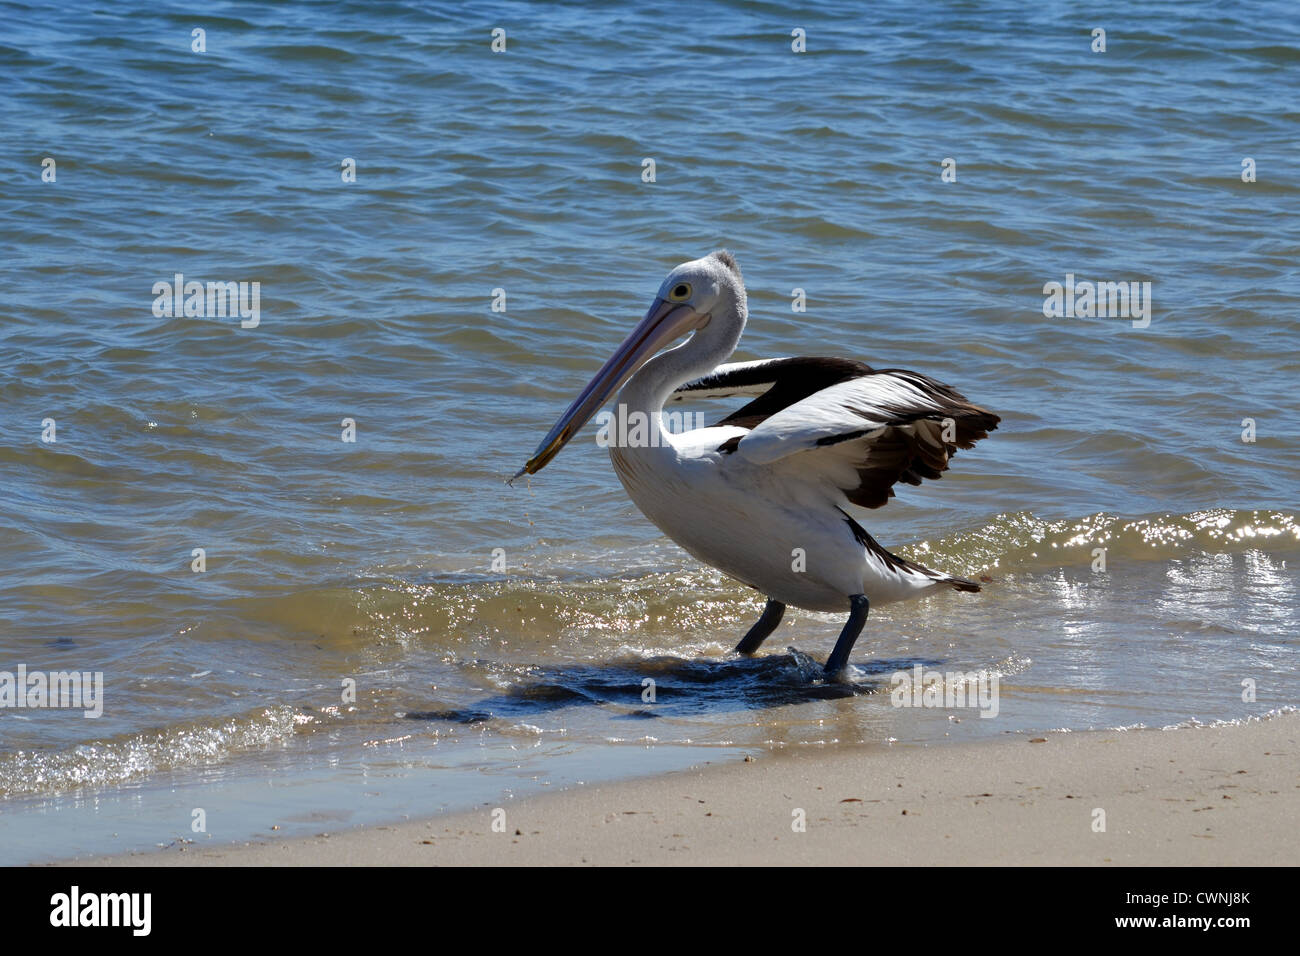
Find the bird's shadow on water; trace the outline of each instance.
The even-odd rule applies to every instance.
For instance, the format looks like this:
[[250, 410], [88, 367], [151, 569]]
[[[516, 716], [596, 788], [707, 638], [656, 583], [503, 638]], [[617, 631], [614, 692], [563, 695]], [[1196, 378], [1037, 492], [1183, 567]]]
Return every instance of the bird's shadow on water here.
[[890, 690], [887, 676], [920, 665], [930, 667], [940, 662], [928, 659], [874, 659], [854, 665], [851, 679], [826, 680], [820, 663], [791, 647], [786, 654], [722, 660], [660, 657], [628, 662], [537, 669], [529, 680], [512, 685], [507, 690], [464, 707], [406, 712], [408, 719], [474, 724], [497, 718], [519, 719], [568, 707], [591, 706], [610, 708], [612, 719], [637, 720], [671, 716], [688, 716], [745, 709], [755, 710], [861, 696]]

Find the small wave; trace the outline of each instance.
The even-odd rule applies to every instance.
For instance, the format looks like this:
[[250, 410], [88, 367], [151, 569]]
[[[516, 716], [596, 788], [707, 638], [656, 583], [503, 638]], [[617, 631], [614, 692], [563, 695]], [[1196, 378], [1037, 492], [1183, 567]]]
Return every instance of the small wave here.
[[1270, 549], [1286, 554], [1300, 550], [1300, 522], [1296, 515], [1279, 511], [1211, 509], [1183, 515], [1167, 514], [1136, 518], [1100, 513], [1081, 518], [1051, 520], [1039, 518], [1030, 513], [1002, 514], [982, 527], [897, 549], [903, 555], [925, 562], [941, 555], [946, 571], [973, 573], [995, 569], [1005, 572], [1084, 565], [1095, 560], [1094, 549], [1105, 548], [1107, 560], [1121, 559], [1147, 561], [1167, 560], [1197, 553], [1239, 553], [1255, 549]]
[[65, 750], [53, 752], [18, 751], [0, 757], [0, 797], [41, 795], [118, 785], [166, 771], [217, 764], [243, 752], [254, 751], [290, 737], [301, 723], [310, 720], [291, 706], [276, 706], [241, 716], [168, 727], [158, 731], [132, 734], [121, 738], [86, 742]]
[[[558, 639], [589, 647], [594, 655], [638, 666], [666, 654], [718, 659], [729, 652], [734, 631], [748, 625], [760, 607], [754, 591], [664, 545], [650, 550], [620, 547], [596, 554], [557, 549], [528, 556], [525, 570], [492, 575], [479, 567], [423, 573], [406, 569], [369, 576], [350, 586], [324, 587], [225, 602], [223, 612], [269, 633], [306, 635], [337, 648], [351, 646], [437, 647], [476, 656], [485, 640], [540, 648]], [[975, 528], [891, 548], [901, 556], [955, 573], [996, 582], [1003, 575], [1054, 572], [1095, 563], [1101, 548], [1109, 565], [1183, 560], [1197, 556], [1264, 552], [1281, 560], [1300, 551], [1300, 521], [1295, 514], [1275, 511], [1214, 509], [1182, 515], [1165, 514], [1134, 518], [1102, 513], [1079, 518], [1044, 519], [1027, 512], [1002, 514]], [[610, 575], [615, 568], [628, 568], [629, 574]]]

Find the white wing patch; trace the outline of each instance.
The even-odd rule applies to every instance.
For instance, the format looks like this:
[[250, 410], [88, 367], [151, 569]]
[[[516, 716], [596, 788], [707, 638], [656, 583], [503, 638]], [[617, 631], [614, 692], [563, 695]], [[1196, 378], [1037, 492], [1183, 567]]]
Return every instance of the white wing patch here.
[[682, 385], [668, 398], [667, 402], [681, 402], [687, 400], [727, 398], [735, 397], [754, 398], [761, 396], [775, 385], [777, 380], [776, 372], [769, 380], [739, 385], [716, 385], [712, 383], [722, 382], [735, 373], [751, 369], [756, 369], [786, 360], [782, 359], [761, 359], [745, 362], [729, 363], [718, 366], [713, 372]]
[[942, 411], [944, 407], [932, 395], [906, 379], [888, 373], [877, 373], [830, 386], [768, 417], [739, 442], [737, 449], [746, 459], [759, 464], [769, 463], [798, 452], [809, 450], [853, 437], [869, 439], [883, 433], [884, 429], [901, 418], [923, 417]]

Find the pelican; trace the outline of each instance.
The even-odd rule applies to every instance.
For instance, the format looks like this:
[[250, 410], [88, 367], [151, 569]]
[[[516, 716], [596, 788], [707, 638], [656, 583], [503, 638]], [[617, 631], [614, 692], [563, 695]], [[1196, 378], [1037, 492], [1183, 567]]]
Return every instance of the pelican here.
[[[748, 317], [745, 287], [735, 257], [723, 249], [673, 268], [643, 319], [567, 409], [511, 481], [542, 470], [618, 390], [618, 415], [647, 427], [627, 429], [626, 440], [608, 443], [613, 466], [626, 492], [646, 517], [692, 556], [766, 595], [766, 608], [735, 649], [752, 655], [779, 624], [787, 605], [818, 611], [847, 611], [849, 617], [824, 667], [828, 679], [843, 674], [871, 606], [911, 599], [944, 587], [976, 593], [978, 583], [907, 561], [886, 551], [847, 510], [850, 505], [879, 509], [894, 495], [893, 484], [939, 479], [957, 448], [969, 448], [997, 427], [999, 417], [975, 405], [950, 387], [913, 371], [875, 368], [841, 358], [795, 357], [724, 364], [737, 347]], [[662, 423], [665, 402], [730, 396], [750, 401], [713, 426], [671, 434]], [[690, 332], [690, 339], [666, 351], [660, 350]]]

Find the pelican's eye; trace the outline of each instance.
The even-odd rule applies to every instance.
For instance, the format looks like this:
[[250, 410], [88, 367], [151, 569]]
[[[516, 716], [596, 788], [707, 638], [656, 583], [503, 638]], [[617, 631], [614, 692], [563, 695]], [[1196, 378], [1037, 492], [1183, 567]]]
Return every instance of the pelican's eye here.
[[687, 283], [678, 283], [671, 291], [669, 295], [670, 300], [676, 302], [683, 302], [690, 298], [691, 294], [691, 286]]

